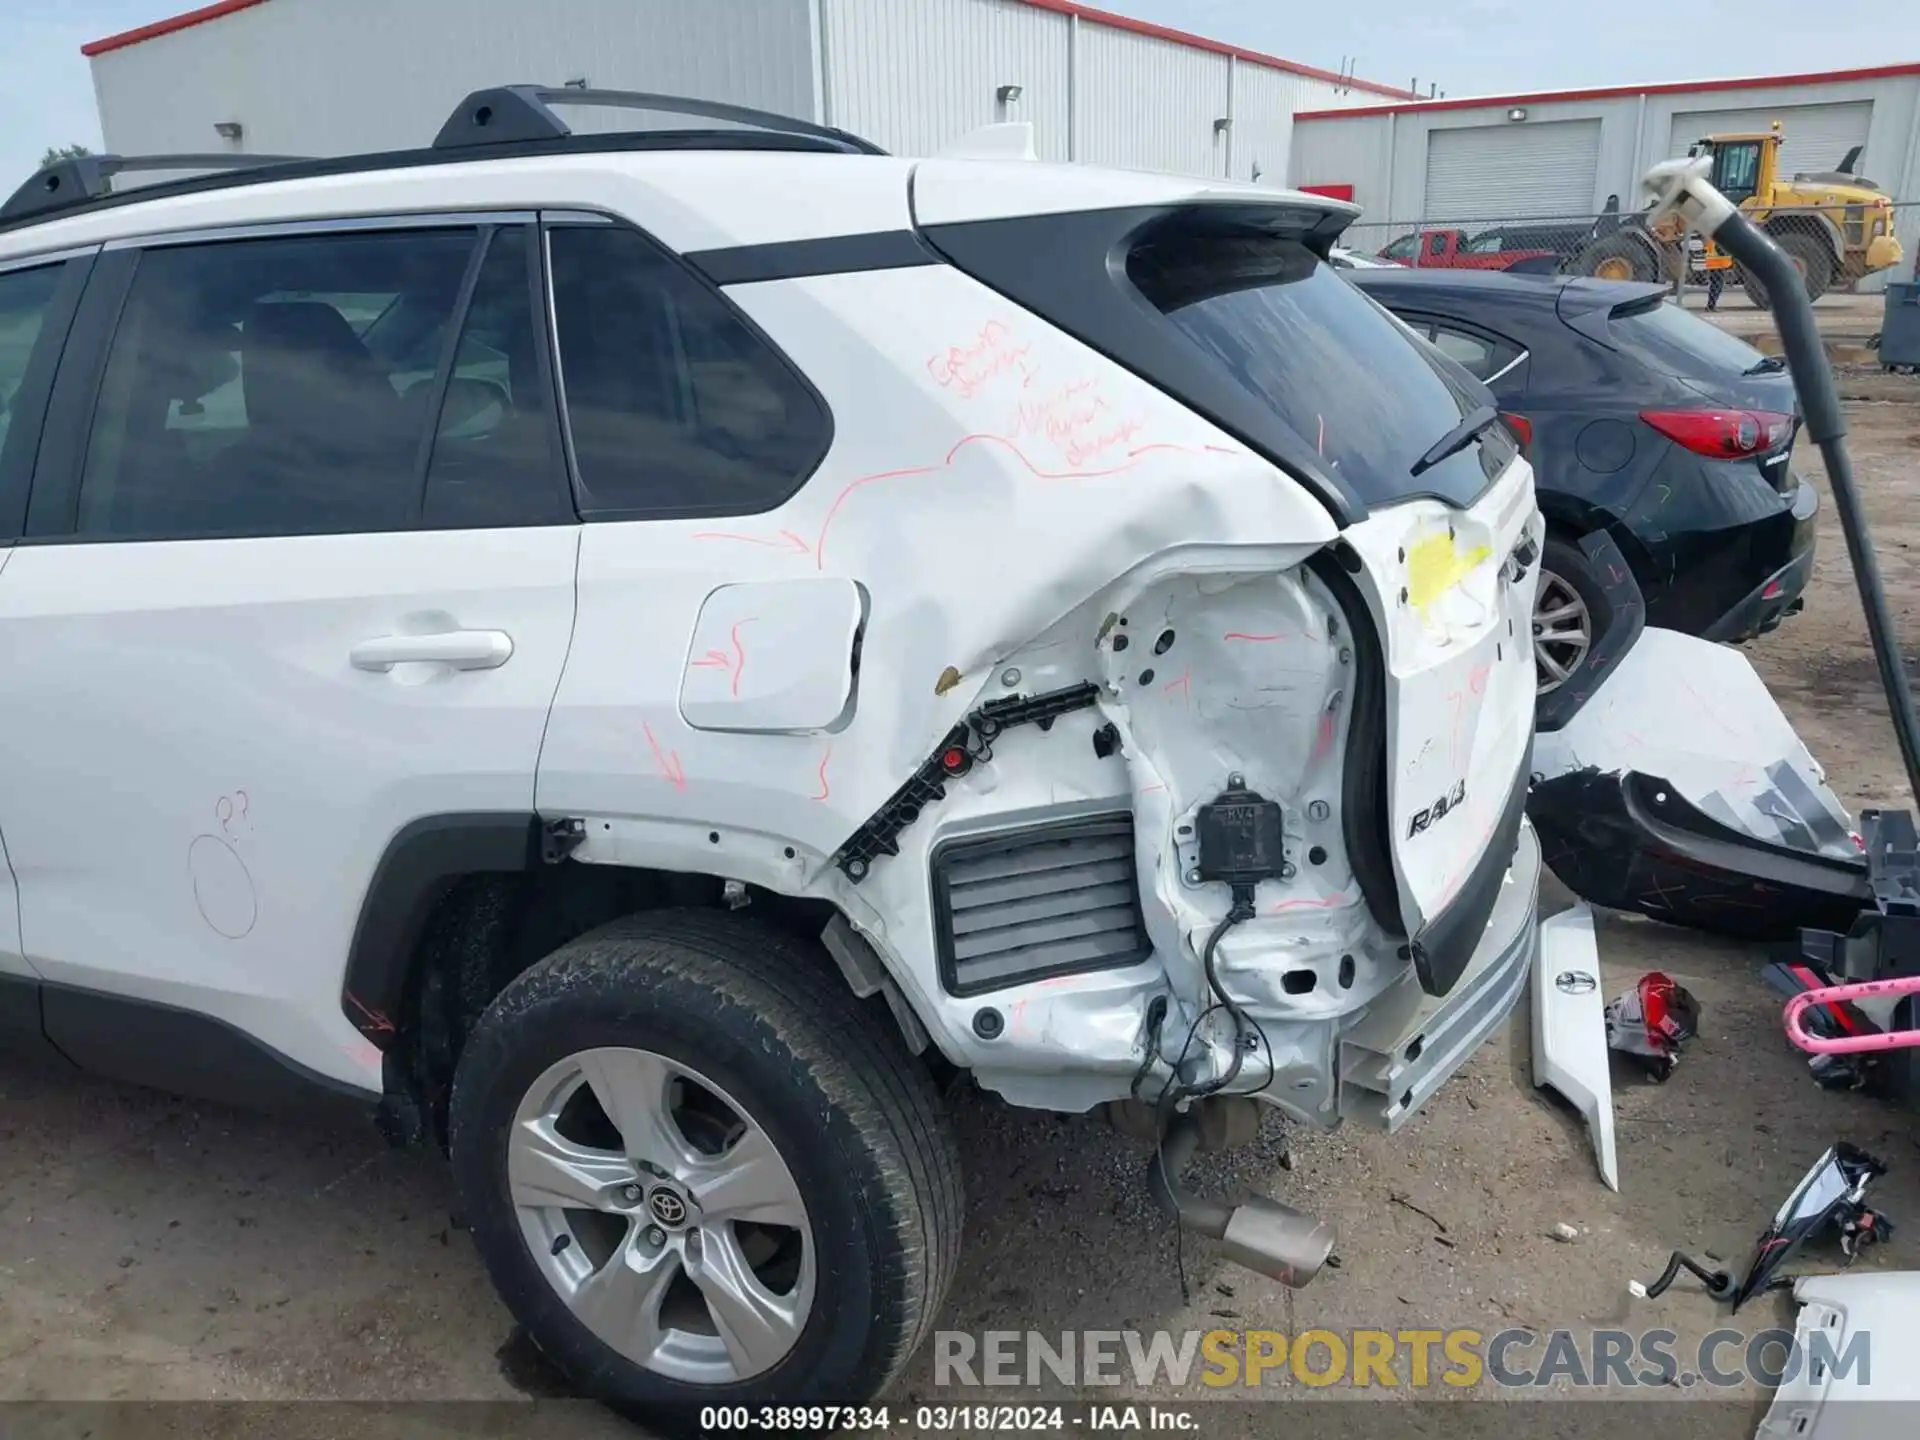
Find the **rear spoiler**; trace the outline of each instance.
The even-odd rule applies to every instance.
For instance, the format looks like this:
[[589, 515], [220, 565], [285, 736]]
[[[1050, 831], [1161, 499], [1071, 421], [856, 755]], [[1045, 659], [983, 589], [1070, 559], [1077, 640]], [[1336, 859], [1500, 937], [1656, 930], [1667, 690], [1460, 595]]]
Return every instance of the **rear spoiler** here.
[[1556, 303], [1556, 314], [1569, 328], [1594, 341], [1611, 346], [1610, 322], [1614, 318], [1648, 308], [1665, 300], [1670, 292], [1666, 285], [1656, 282], [1607, 281], [1582, 277], [1570, 281], [1562, 287]]

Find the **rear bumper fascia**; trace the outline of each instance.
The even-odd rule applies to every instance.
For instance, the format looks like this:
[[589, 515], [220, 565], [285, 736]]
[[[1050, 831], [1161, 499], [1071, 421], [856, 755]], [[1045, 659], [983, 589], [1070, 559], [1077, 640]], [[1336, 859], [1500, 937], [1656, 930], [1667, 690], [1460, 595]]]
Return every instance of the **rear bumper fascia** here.
[[1818, 496], [1812, 486], [1802, 482], [1794, 498], [1795, 539], [1801, 542], [1792, 558], [1748, 593], [1702, 633], [1704, 639], [1730, 644], [1772, 631], [1785, 617], [1800, 610], [1816, 556], [1812, 525], [1818, 509]]
[[1850, 862], [1761, 840], [1730, 827], [1692, 805], [1667, 781], [1635, 772], [1583, 770], [1538, 783], [1527, 806], [1550, 868], [1574, 893], [1595, 904], [1743, 938], [1759, 940], [1792, 939], [1801, 928], [1847, 931], [1862, 908], [1872, 903], [1864, 861]]
[[1371, 1005], [1361, 1022], [1340, 1039], [1338, 1102], [1340, 1118], [1390, 1133], [1399, 1129], [1470, 1058], [1520, 1003], [1539, 945], [1538, 885], [1541, 868], [1540, 847], [1530, 826], [1521, 821], [1516, 844], [1479, 943], [1459, 979], [1443, 997], [1426, 994], [1412, 971]]

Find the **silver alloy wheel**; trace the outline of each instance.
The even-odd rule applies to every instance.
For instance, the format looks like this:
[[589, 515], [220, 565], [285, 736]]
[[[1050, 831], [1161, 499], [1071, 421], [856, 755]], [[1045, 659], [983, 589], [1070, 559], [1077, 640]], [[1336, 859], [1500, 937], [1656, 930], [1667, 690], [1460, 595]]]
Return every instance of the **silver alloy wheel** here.
[[806, 1209], [790, 1169], [764, 1130], [720, 1087], [691, 1067], [648, 1050], [607, 1048], [579, 1052], [550, 1067], [523, 1096], [508, 1141], [507, 1183], [524, 1238], [538, 1267], [573, 1313], [603, 1342], [636, 1364], [675, 1380], [698, 1384], [730, 1384], [764, 1372], [787, 1356], [807, 1323], [816, 1286], [814, 1244]]
[[1554, 572], [1543, 569], [1540, 575], [1532, 623], [1538, 694], [1550, 693], [1564, 683], [1584, 661], [1593, 643], [1591, 614], [1585, 601], [1568, 581]]

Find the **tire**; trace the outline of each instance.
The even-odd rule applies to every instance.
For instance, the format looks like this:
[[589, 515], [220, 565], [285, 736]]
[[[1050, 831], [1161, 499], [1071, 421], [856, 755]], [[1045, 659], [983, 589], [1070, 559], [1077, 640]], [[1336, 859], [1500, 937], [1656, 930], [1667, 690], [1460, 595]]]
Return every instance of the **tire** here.
[[1781, 248], [1800, 270], [1810, 300], [1818, 300], [1831, 286], [1834, 274], [1834, 260], [1826, 245], [1814, 236], [1802, 233], [1788, 233], [1775, 236]]
[[[672, 1433], [696, 1433], [705, 1406], [864, 1404], [896, 1380], [934, 1322], [957, 1261], [964, 1204], [958, 1151], [927, 1074], [906, 1053], [890, 1021], [850, 995], [827, 960], [788, 935], [726, 912], [656, 911], [624, 918], [567, 944], [514, 980], [487, 1008], [460, 1056], [451, 1105], [451, 1158], [460, 1202], [489, 1275], [514, 1318], [577, 1389], [643, 1424]], [[721, 1328], [708, 1295], [753, 1296], [754, 1316], [783, 1314], [759, 1331], [733, 1327], [754, 1340], [749, 1357]], [[539, 1168], [541, 1153], [578, 1157], [542, 1134], [592, 1150], [592, 1205], [554, 1207], [535, 1176], [578, 1200], [584, 1166]], [[745, 1188], [725, 1193], [700, 1178], [725, 1172], [749, 1187], [756, 1221], [716, 1219], [725, 1200], [748, 1201]], [[625, 1156], [631, 1148], [667, 1161], [657, 1174], [635, 1168]], [[602, 1093], [628, 1118], [615, 1126]]]
[[[1575, 543], [1551, 534], [1544, 543], [1533, 624], [1538, 693], [1545, 696], [1576, 677], [1586, 665], [1595, 640], [1606, 631], [1612, 620], [1612, 607], [1591, 563]], [[1571, 620], [1580, 619], [1584, 642], [1554, 641], [1542, 635], [1542, 624], [1566, 627], [1571, 637]], [[1549, 621], [1544, 617], [1558, 615], [1571, 603], [1577, 603], [1582, 614]], [[1556, 666], [1565, 673], [1557, 676], [1553, 673]]]
[[[1824, 244], [1816, 238], [1805, 234], [1768, 232], [1801, 273], [1809, 299], [1817, 300], [1831, 287], [1834, 271], [1833, 257]], [[1771, 304], [1763, 283], [1742, 267], [1740, 271], [1741, 283], [1751, 302], [1759, 309], [1771, 309]]]
[[1658, 265], [1647, 244], [1629, 234], [1617, 233], [1591, 243], [1579, 252], [1569, 266], [1571, 273], [1592, 277], [1619, 280], [1652, 281], [1659, 279]]

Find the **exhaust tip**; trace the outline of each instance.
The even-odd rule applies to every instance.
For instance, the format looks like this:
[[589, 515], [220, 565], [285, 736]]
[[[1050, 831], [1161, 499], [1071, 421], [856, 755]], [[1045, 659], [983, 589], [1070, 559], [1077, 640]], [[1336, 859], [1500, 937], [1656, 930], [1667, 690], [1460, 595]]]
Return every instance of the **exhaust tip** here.
[[1266, 1197], [1252, 1196], [1231, 1211], [1221, 1241], [1228, 1259], [1295, 1289], [1306, 1285], [1325, 1267], [1337, 1241], [1333, 1225]]

